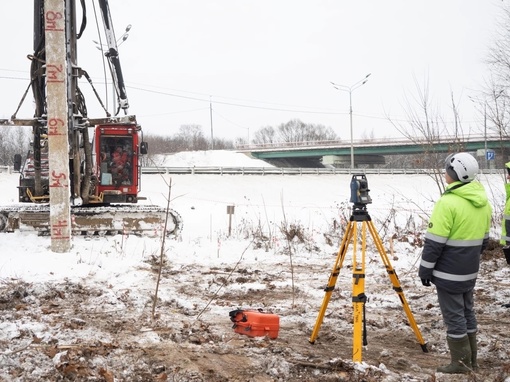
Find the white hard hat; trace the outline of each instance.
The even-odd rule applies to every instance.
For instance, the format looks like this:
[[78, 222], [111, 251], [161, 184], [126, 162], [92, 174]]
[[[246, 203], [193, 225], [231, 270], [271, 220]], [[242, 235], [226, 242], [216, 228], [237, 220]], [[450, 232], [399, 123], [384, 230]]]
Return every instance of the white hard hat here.
[[468, 183], [474, 180], [479, 171], [479, 166], [477, 161], [471, 154], [464, 152], [449, 155], [446, 160], [446, 170], [451, 177], [455, 180], [458, 180], [464, 183]]

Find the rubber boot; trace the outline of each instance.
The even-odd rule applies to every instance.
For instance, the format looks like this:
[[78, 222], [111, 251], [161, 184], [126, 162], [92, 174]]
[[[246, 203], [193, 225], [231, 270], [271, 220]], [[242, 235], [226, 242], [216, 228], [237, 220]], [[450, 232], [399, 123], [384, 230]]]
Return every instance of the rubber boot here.
[[450, 350], [451, 359], [451, 363], [447, 365], [437, 368], [438, 372], [453, 374], [454, 373], [467, 373], [471, 371], [471, 349], [469, 339], [467, 335], [461, 338], [452, 338], [447, 336], [447, 340], [448, 346]]
[[468, 333], [469, 342], [471, 350], [471, 366], [474, 371], [477, 371], [479, 366], [478, 367], [477, 358], [477, 344], [476, 333]]

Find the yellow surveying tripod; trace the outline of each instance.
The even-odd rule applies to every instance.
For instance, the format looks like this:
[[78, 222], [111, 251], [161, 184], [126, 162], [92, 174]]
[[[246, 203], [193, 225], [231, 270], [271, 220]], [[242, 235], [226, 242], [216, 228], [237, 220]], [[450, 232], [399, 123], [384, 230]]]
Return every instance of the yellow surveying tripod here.
[[[332, 294], [350, 243], [353, 242], [353, 262], [352, 266], [353, 272], [352, 290], [353, 314], [353, 362], [362, 362], [362, 345], [367, 346], [366, 332], [365, 305], [367, 299], [365, 293], [365, 268], [366, 234], [368, 228], [383, 262], [394, 289], [398, 295], [411, 326], [424, 352], [428, 352], [427, 346], [422, 337], [419, 329], [405, 297], [396, 273], [391, 264], [365, 205], [372, 202], [369, 195], [368, 183], [365, 175], [353, 175], [351, 183], [351, 200], [354, 204], [352, 215], [343, 238], [331, 273], [325, 291], [325, 295], [313, 330], [309, 342], [313, 344], [316, 339], [325, 314], [326, 309]], [[358, 239], [358, 225], [361, 221], [361, 258], [359, 263], [356, 254]]]

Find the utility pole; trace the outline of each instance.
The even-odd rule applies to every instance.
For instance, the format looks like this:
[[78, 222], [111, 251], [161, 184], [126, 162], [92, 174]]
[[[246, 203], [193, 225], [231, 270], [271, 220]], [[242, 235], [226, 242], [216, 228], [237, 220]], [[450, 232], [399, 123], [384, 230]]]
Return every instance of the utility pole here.
[[213, 120], [212, 103], [212, 98], [210, 95], [210, 121], [211, 139], [211, 150], [214, 150], [214, 143], [213, 126]]

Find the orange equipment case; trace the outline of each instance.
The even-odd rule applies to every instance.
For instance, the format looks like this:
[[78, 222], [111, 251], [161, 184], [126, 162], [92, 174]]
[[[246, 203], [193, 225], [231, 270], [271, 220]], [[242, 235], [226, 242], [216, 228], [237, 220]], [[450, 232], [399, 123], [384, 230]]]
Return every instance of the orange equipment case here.
[[231, 322], [234, 322], [233, 328], [236, 333], [243, 334], [252, 337], [258, 337], [267, 336], [272, 339], [276, 339], [278, 337], [279, 327], [279, 316], [275, 314], [263, 312], [261, 309], [257, 310], [247, 309], [249, 310], [234, 310], [229, 313]]

